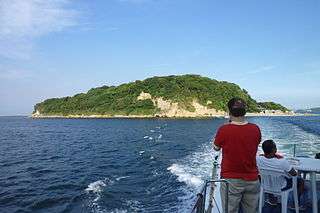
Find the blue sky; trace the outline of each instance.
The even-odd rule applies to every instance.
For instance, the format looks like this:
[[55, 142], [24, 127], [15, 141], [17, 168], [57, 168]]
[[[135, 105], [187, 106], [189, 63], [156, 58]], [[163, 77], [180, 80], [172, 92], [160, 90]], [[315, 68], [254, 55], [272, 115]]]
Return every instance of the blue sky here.
[[1, 0], [0, 5], [0, 115], [31, 114], [34, 104], [47, 98], [73, 95], [101, 85], [115, 85], [147, 77], [191, 73], [236, 83], [248, 90], [254, 99], [275, 101], [294, 109], [320, 106], [320, 2], [315, 0], [303, 1], [299, 0], [251, 1], [181, 0], [99, 0], [94, 1], [76, 0]]

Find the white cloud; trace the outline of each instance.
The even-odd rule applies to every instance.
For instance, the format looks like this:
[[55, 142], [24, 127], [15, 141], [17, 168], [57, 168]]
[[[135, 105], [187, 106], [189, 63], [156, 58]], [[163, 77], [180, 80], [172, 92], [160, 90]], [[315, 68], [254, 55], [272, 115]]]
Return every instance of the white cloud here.
[[28, 58], [34, 45], [34, 39], [49, 33], [62, 31], [64, 29], [76, 25], [76, 18], [78, 14], [75, 10], [67, 8], [69, 1], [67, 0], [0, 0], [0, 56], [10, 58]]

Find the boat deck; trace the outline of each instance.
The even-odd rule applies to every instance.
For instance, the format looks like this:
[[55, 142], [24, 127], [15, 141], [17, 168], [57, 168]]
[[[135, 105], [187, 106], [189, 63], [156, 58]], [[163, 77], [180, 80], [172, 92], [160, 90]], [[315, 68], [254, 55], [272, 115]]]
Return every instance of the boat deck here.
[[[222, 208], [220, 194], [220, 183], [215, 183], [214, 192], [212, 197], [211, 188], [211, 184], [208, 184], [206, 189], [205, 198], [204, 212], [207, 213], [217, 213], [222, 212]], [[310, 179], [306, 179], [305, 182], [305, 191], [300, 197], [300, 203], [304, 208], [300, 210], [300, 212], [309, 213], [315, 212], [311, 210], [313, 205], [312, 200], [312, 190]], [[263, 208], [263, 212], [266, 213], [280, 213], [281, 211], [281, 205], [279, 202], [277, 206], [273, 206], [270, 205], [265, 202], [265, 206]], [[220, 172], [220, 166], [221, 159], [216, 159], [214, 165], [212, 177], [216, 180], [219, 178], [218, 175]], [[317, 174], [316, 177], [317, 182], [316, 182], [318, 205], [318, 209], [320, 206], [320, 174]], [[293, 207], [293, 205], [292, 196], [289, 196], [288, 212], [295, 212], [289, 208], [291, 203]], [[209, 205], [211, 199], [211, 205]]]
[[[307, 213], [312, 213], [312, 199], [311, 188], [311, 184], [309, 180], [305, 180], [305, 188], [306, 188], [305, 192], [301, 195], [300, 200], [301, 204], [303, 205], [304, 209], [301, 209], [300, 212]], [[220, 184], [217, 184], [215, 189], [214, 194], [215, 201], [213, 201], [213, 209], [212, 207], [211, 213], [217, 213], [222, 212], [221, 204], [220, 191]], [[272, 206], [267, 203], [266, 202], [262, 212], [265, 213], [280, 213], [281, 211], [281, 205], [279, 202], [277, 206]], [[318, 198], [320, 197], [320, 181], [317, 181], [317, 190]], [[209, 197], [209, 193], [208, 191], [206, 201], [206, 205], [205, 209], [207, 210], [209, 205], [208, 203]], [[295, 212], [289, 208], [288, 207], [288, 212]], [[318, 201], [318, 206], [320, 206], [319, 198]], [[289, 202], [288, 206], [290, 206], [290, 199], [289, 197]], [[209, 213], [210, 211], [206, 211], [204, 212]], [[292, 203], [293, 205], [293, 200]]]

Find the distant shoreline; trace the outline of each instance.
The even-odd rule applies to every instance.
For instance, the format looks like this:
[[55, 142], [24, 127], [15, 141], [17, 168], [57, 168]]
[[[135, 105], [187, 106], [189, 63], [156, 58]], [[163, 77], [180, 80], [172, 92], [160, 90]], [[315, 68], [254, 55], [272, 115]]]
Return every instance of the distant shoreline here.
[[113, 115], [115, 116], [107, 115], [69, 115], [65, 116], [57, 115], [38, 115], [36, 116], [30, 116], [31, 118], [38, 119], [123, 119], [172, 119], [202, 119], [219, 118], [224, 117], [223, 115], [209, 116], [192, 116], [194, 117], [188, 116], [163, 116], [143, 115], [132, 115], [128, 116], [124, 115]]
[[[128, 119], [202, 119], [221, 118], [225, 118], [226, 116], [227, 115], [218, 114], [217, 115], [213, 115], [193, 116], [169, 116], [139, 115], [68, 115], [64, 116], [60, 115], [31, 115], [30, 117], [34, 119], [114, 119], [112, 118], [119, 119], [123, 118]], [[307, 116], [320, 116], [319, 114], [311, 114], [291, 113], [247, 113], [246, 116], [249, 117], [288, 117]]]

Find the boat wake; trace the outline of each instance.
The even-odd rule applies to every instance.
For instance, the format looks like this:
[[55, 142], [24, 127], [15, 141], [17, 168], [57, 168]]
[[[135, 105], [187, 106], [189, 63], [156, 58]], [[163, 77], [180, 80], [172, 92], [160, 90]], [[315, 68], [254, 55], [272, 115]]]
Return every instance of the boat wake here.
[[203, 184], [203, 179], [202, 181], [201, 177], [193, 175], [190, 173], [188, 173], [192, 171], [190, 171], [185, 170], [188, 168], [184, 168], [182, 165], [176, 164], [174, 164], [167, 168], [173, 174], [177, 176], [179, 182], [184, 182], [189, 186], [198, 187]]
[[188, 212], [192, 209], [195, 202], [197, 192], [201, 192], [200, 191], [205, 181], [211, 178], [212, 165], [213, 159], [213, 153], [210, 142], [209, 142], [201, 146], [200, 150], [184, 158], [173, 164], [167, 168], [171, 173], [171, 174], [175, 176], [178, 182], [182, 183], [179, 190], [181, 191], [181, 196], [178, 198], [179, 200], [178, 206], [179, 212]]

